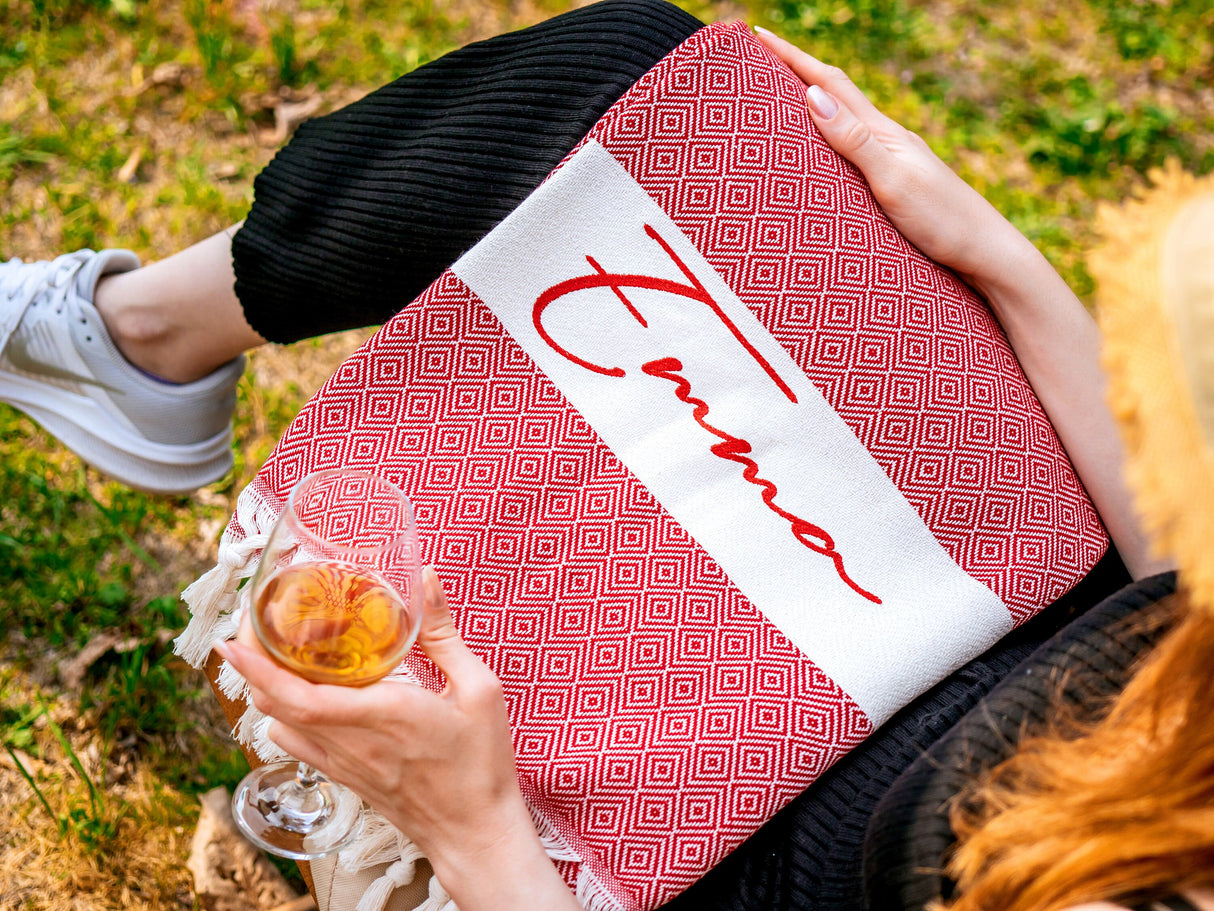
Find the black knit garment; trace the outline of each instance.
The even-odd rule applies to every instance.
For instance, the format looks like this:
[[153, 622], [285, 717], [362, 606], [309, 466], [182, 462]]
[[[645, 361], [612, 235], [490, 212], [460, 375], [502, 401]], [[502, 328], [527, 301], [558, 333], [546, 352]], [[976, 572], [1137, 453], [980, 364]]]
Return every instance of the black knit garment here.
[[665, 0], [605, 0], [524, 29], [467, 46], [437, 59], [335, 113], [306, 122], [255, 181], [255, 202], [232, 243], [237, 293], [249, 324], [269, 341], [284, 342], [387, 321], [524, 200], [631, 85], [703, 24]]
[[1080, 709], [1103, 708], [1125, 686], [1136, 663], [1167, 630], [1170, 616], [1160, 617], [1153, 607], [1176, 591], [1176, 573], [1166, 573], [1135, 582], [1101, 603], [1039, 648], [942, 739], [911, 765], [883, 797], [874, 811], [863, 851], [864, 889], [867, 907], [884, 911], [921, 911], [929, 901], [952, 897], [953, 885], [943, 873], [945, 860], [956, 839], [947, 818], [949, 802], [980, 774], [1013, 755], [1024, 731], [1041, 730], [1050, 707], [1059, 696], [1069, 707]]
[[862, 870], [864, 838], [877, 804], [901, 773], [943, 736], [1021, 663], [1042, 644], [1131, 580], [1116, 552], [1112, 547], [1083, 581], [1063, 597], [897, 713], [877, 731], [840, 760], [815, 783], [687, 891], [662, 907], [668, 911], [858, 911], [864, 908]]

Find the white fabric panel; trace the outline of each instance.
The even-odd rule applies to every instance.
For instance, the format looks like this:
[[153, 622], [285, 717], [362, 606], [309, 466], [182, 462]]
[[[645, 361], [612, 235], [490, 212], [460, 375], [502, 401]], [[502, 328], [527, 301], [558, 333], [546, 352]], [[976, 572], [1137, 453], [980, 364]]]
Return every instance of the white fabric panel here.
[[[606, 150], [591, 141], [454, 268], [607, 444], [762, 613], [857, 702], [875, 725], [1011, 629], [1012, 619], [1000, 599], [956, 565], [874, 459], [786, 352], [644, 190]], [[723, 443], [696, 420], [689, 397], [705, 404], [704, 422], [753, 448], [743, 456], [758, 466], [755, 481], [744, 478], [745, 465], [715, 455], [710, 447]], [[647, 374], [641, 366], [665, 358], [666, 375]], [[812, 550], [793, 533], [797, 529], [827, 554]], [[678, 379], [690, 385], [679, 397]]]

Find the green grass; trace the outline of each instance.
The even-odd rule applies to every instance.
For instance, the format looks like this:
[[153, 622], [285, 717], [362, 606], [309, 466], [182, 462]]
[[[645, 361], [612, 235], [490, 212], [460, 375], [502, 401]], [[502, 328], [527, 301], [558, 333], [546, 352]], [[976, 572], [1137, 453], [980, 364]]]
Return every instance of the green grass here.
[[[241, 219], [252, 197], [252, 179], [275, 151], [262, 137], [274, 124], [268, 103], [282, 91], [322, 95], [331, 108], [487, 31], [527, 24], [506, 0], [450, 5], [437, 0], [284, 0], [252, 19], [242, 13], [258, 4], [206, 0], [0, 0], [0, 256], [45, 257], [81, 246], [127, 245], [144, 257], [160, 257]], [[263, 380], [251, 371], [240, 386], [233, 473], [198, 496], [173, 500], [138, 494], [98, 477], [17, 412], [0, 406], [0, 741], [45, 765], [28, 769], [24, 822], [40, 819], [87, 851], [112, 851], [105, 826], [189, 827], [195, 794], [218, 783], [232, 785], [244, 770], [200, 677], [172, 656], [168, 639], [187, 619], [176, 594], [213, 560], [215, 539], [237, 494], [312, 389], [311, 381]], [[1214, 78], [1214, 11], [1205, 0], [1076, 0], [1061, 20], [1053, 3], [889, 0], [749, 0], [746, 15], [845, 69], [885, 111], [923, 134], [934, 148], [1036, 242], [1084, 298], [1093, 290], [1083, 262], [1096, 203], [1125, 196], [1169, 156], [1202, 174], [1214, 168], [1214, 115], [1206, 88]], [[100, 634], [115, 634], [125, 645], [98, 658], [75, 691], [64, 688], [55, 668]], [[101, 806], [85, 780], [106, 791], [132, 762], [151, 783], [148, 800], [107, 795]], [[41, 705], [66, 706], [79, 723], [56, 739]], [[707, 19], [739, 8], [688, 0], [686, 8]], [[99, 765], [82, 777], [72, 762], [91, 743]], [[543, 0], [526, 15], [539, 19], [565, 8], [558, 0]], [[321, 353], [307, 343], [293, 355], [305, 366]], [[97, 835], [91, 847], [74, 834], [74, 819]], [[127, 183], [116, 176], [134, 155], [140, 162]], [[113, 857], [116, 870], [135, 861]]]
[[828, 61], [844, 67], [887, 113], [923, 134], [936, 151], [977, 187], [1043, 250], [1081, 297], [1090, 298], [1093, 288], [1082, 254], [1093, 243], [1091, 224], [1097, 201], [1121, 199], [1170, 156], [1198, 174], [1214, 169], [1214, 106], [1198, 100], [1214, 73], [1214, 9], [1204, 2], [1126, 3], [1097, 0], [1069, 5], [1063, 18], [1047, 3], [988, 3], [971, 0], [930, 6], [905, 0], [822, 0], [816, 3], [776, 0], [758, 14], [770, 27]]
[[54, 824], [61, 837], [73, 836], [91, 853], [103, 853], [109, 851], [118, 835], [121, 821], [131, 809], [125, 801], [114, 799], [106, 793], [104, 782], [94, 782], [63, 730], [50, 716], [49, 710], [44, 704], [38, 713], [21, 719], [24, 724], [32, 724], [43, 721], [60, 748], [71, 769], [78, 776], [83, 794], [82, 799], [70, 799], [62, 811], [53, 807], [42, 785], [26, 766], [13, 744], [5, 743], [5, 749], [14, 765]]

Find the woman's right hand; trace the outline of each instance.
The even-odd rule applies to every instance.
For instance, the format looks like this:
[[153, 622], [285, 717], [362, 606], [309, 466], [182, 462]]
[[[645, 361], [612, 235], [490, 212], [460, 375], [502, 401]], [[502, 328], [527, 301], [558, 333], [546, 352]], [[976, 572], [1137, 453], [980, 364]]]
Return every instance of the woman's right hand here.
[[928, 257], [958, 273], [961, 278], [985, 294], [985, 286], [1004, 280], [1011, 262], [1032, 245], [978, 193], [950, 169], [920, 137], [878, 111], [842, 69], [824, 63], [768, 31], [756, 28], [758, 39], [790, 67], [806, 85], [809, 114], [827, 142], [861, 171], [879, 205], [902, 235]]
[[236, 641], [217, 643], [216, 650], [249, 682], [251, 703], [273, 719], [267, 735], [277, 746], [351, 788], [413, 840], [426, 855], [442, 883], [463, 909], [539, 911], [577, 908], [574, 898], [545, 853], [518, 785], [507, 710], [498, 678], [465, 644], [453, 622], [445, 594], [432, 568], [425, 571], [423, 620], [417, 643], [447, 679], [441, 693], [400, 681], [384, 680], [363, 688], [310, 683], [275, 663], [259, 644], [247, 612]]

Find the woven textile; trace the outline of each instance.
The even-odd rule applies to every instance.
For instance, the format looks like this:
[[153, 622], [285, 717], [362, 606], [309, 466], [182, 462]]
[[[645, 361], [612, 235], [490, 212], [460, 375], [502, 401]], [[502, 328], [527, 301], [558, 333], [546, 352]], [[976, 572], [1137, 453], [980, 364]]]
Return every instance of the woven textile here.
[[[513, 723], [521, 784], [550, 852], [584, 903], [595, 908], [650, 909], [687, 887], [904, 704], [1069, 590], [1100, 558], [1109, 542], [993, 317], [965, 286], [910, 247], [885, 220], [860, 177], [812, 131], [801, 84], [739, 25], [700, 30], [635, 85], [543, 186], [343, 365], [293, 422], [240, 504], [221, 546], [219, 570], [189, 596], [196, 620], [180, 644], [183, 655], [201, 661], [211, 638], [232, 631], [236, 576], [249, 574], [259, 542], [293, 483], [310, 471], [337, 466], [373, 469], [408, 491], [466, 641], [502, 678]], [[432, 668], [416, 653], [406, 671], [425, 686], [438, 684]], [[263, 728], [252, 715], [240, 733], [256, 738]], [[368, 849], [355, 862], [386, 859]]]

